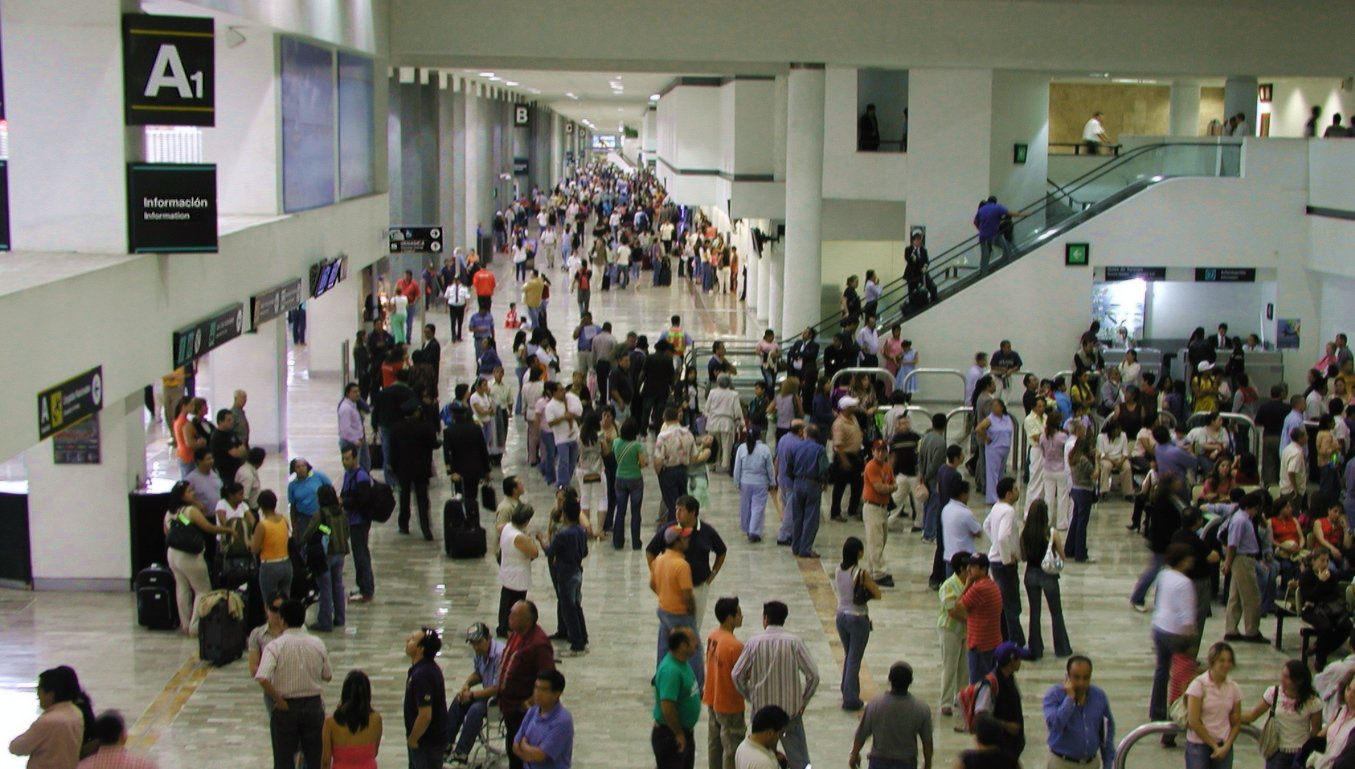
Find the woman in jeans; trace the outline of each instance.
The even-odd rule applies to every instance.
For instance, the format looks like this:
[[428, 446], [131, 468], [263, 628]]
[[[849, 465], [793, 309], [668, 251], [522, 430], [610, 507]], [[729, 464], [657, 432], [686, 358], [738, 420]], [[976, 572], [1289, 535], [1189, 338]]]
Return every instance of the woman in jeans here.
[[[167, 561], [176, 581], [176, 601], [181, 631], [189, 636], [196, 636], [198, 626], [197, 603], [212, 587], [204, 555], [205, 540], [194, 548], [184, 549], [167, 547]], [[179, 481], [171, 488], [169, 509], [162, 524], [167, 537], [175, 520], [201, 540], [204, 533], [234, 537], [234, 530], [211, 523], [211, 515], [196, 497], [192, 486], [185, 481]]]
[[638, 423], [634, 418], [629, 418], [622, 424], [619, 437], [614, 440], [612, 452], [617, 464], [615, 487], [617, 498], [616, 512], [612, 524], [613, 548], [619, 550], [623, 548], [625, 537], [625, 518], [629, 506], [631, 518], [630, 522], [632, 549], [639, 550], [642, 546], [640, 537], [644, 481], [641, 470], [649, 465]]
[[1305, 743], [1319, 732], [1322, 726], [1322, 702], [1314, 688], [1311, 672], [1306, 663], [1297, 659], [1290, 659], [1281, 667], [1278, 685], [1270, 687], [1264, 691], [1260, 702], [1242, 718], [1243, 723], [1252, 723], [1263, 717], [1274, 718], [1278, 726], [1279, 738], [1279, 750], [1265, 760], [1265, 769], [1289, 769]]
[[1068, 434], [1062, 430], [1060, 414], [1056, 411], [1049, 414], [1045, 421], [1045, 430], [1038, 443], [1038, 450], [1041, 454], [1040, 469], [1042, 488], [1041, 496], [1050, 506], [1055, 527], [1065, 531], [1069, 528], [1070, 509], [1069, 500], [1069, 476], [1064, 450], [1069, 438]]
[[[317, 623], [311, 628], [325, 633], [346, 624], [346, 604], [347, 596], [343, 579], [343, 571], [346, 558], [350, 550], [348, 518], [340, 504], [333, 486], [325, 485], [316, 492], [320, 508], [318, 514], [312, 517], [309, 525], [302, 537], [302, 542], [309, 542], [312, 537], [320, 535], [328, 538], [326, 549], [327, 571], [316, 576], [319, 601]], [[329, 531], [325, 532], [321, 526], [327, 527]]]
[[276, 512], [277, 498], [273, 491], [265, 490], [259, 494], [260, 508], [260, 521], [254, 532], [250, 548], [259, 559], [259, 578], [262, 595], [269, 596], [279, 593], [290, 597], [293, 572], [289, 556], [288, 544], [291, 534], [290, 524], [286, 518]]
[[1087, 536], [1090, 520], [1091, 509], [1095, 498], [1094, 463], [1092, 451], [1092, 440], [1081, 431], [1068, 459], [1069, 465], [1070, 493], [1073, 509], [1068, 532], [1068, 548], [1070, 556], [1079, 563], [1090, 563], [1095, 561], [1088, 556]]
[[1227, 642], [1218, 642], [1210, 647], [1207, 657], [1208, 665], [1206, 672], [1194, 679], [1185, 692], [1187, 699], [1187, 741], [1185, 757], [1186, 769], [1231, 769], [1233, 762], [1233, 745], [1239, 734], [1242, 721], [1240, 687], [1227, 677], [1236, 664], [1233, 648]]
[[605, 514], [600, 525], [600, 537], [611, 533], [618, 502], [616, 491], [616, 480], [617, 464], [613, 451], [614, 441], [620, 436], [613, 406], [607, 405], [600, 412], [600, 419], [598, 440], [602, 447], [606, 504]]
[[1051, 545], [1060, 559], [1066, 558], [1058, 531], [1050, 526], [1047, 502], [1037, 499], [1029, 506], [1021, 536], [1021, 558], [1027, 563], [1023, 581], [1026, 588], [1029, 613], [1028, 647], [1033, 654], [1032, 661], [1039, 660], [1043, 655], [1041, 619], [1041, 594], [1048, 603], [1051, 619], [1055, 656], [1061, 658], [1071, 655], [1072, 651], [1062, 611], [1059, 574], [1045, 572], [1041, 566], [1046, 552]]
[[849, 711], [859, 710], [865, 706], [860, 696], [860, 668], [871, 630], [871, 625], [866, 604], [856, 604], [855, 592], [858, 582], [864, 586], [871, 599], [878, 600], [882, 594], [868, 571], [859, 567], [859, 562], [864, 552], [864, 543], [856, 537], [848, 537], [843, 545], [841, 562], [835, 572], [834, 582], [838, 597], [836, 624], [845, 655], [841, 686], [843, 698], [842, 709]]

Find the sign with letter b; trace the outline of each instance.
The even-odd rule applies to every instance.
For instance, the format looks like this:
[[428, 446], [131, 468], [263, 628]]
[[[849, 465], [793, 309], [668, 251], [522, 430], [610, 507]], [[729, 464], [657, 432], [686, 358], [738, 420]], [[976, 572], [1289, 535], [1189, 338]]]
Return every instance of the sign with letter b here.
[[530, 108], [524, 104], [515, 104], [513, 107], [513, 124], [517, 127], [525, 127], [530, 125]]

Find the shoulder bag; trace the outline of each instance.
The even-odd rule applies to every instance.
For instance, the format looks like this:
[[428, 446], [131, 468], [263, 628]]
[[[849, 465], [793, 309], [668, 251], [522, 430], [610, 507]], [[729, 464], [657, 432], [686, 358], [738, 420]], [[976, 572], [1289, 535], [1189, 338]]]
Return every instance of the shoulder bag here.
[[1262, 727], [1257, 741], [1259, 750], [1262, 757], [1268, 759], [1279, 751], [1280, 744], [1279, 722], [1275, 718], [1279, 694], [1278, 687], [1272, 687], [1270, 691], [1272, 699], [1268, 716]]
[[864, 572], [857, 568], [853, 582], [853, 604], [860, 606], [865, 606], [873, 597], [864, 583]]
[[1051, 527], [1050, 534], [1050, 538], [1043, 558], [1040, 564], [1041, 570], [1047, 574], [1056, 576], [1061, 572], [1064, 567], [1064, 561], [1057, 553], [1054, 540], [1055, 530]]
[[171, 517], [165, 543], [169, 548], [192, 554], [202, 554], [205, 548], [205, 540], [193, 522], [187, 508], [182, 508]]

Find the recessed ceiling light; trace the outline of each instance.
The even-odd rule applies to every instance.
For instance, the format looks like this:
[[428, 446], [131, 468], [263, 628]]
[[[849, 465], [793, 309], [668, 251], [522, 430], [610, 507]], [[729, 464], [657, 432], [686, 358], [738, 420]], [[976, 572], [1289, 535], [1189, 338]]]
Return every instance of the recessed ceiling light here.
[[517, 86], [519, 83], [516, 81], [507, 80], [509, 81], [504, 81], [506, 86], [512, 87], [513, 86]]
[[529, 88], [528, 91], [533, 94], [540, 94], [542, 90], [534, 88]]
[[567, 92], [565, 95], [569, 98], [573, 100], [578, 100], [578, 98], [575, 94], [571, 92]]
[[488, 80], [496, 82], [501, 80], [502, 79], [497, 76], [489, 76]]
[[657, 101], [661, 98], [660, 94], [651, 94], [648, 98], [652, 101]]
[[479, 76], [489, 78], [493, 78], [495, 75], [495, 73], [491, 71], [483, 71], [479, 72]]

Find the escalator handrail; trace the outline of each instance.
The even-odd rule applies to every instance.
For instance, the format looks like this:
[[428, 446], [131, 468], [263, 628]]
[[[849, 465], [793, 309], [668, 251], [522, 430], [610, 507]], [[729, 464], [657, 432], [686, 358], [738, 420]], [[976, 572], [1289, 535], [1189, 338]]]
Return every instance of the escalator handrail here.
[[[1186, 734], [1186, 729], [1171, 721], [1157, 721], [1143, 724], [1133, 729], [1120, 740], [1116, 747], [1116, 753], [1112, 769], [1125, 769], [1126, 761], [1125, 757], [1133, 746], [1145, 737], [1157, 734], [1166, 735], [1182, 735]], [[1258, 740], [1261, 732], [1254, 724], [1242, 724], [1240, 732]]]
[[[1151, 152], [1167, 148], [1187, 146], [1192, 147], [1215, 147], [1216, 145], [1193, 142], [1161, 142], [1141, 146], [1117, 156], [1068, 182], [1066, 192], [1071, 192]], [[951, 264], [976, 246], [979, 238], [976, 234], [954, 245], [932, 258], [925, 277], [931, 278], [952, 268]], [[885, 297], [907, 287], [904, 279], [900, 276], [882, 285], [882, 294], [879, 301], [880, 307], [885, 305]], [[817, 336], [821, 336], [824, 329], [840, 322], [845, 314], [839, 309], [811, 327]], [[1048, 195], [1040, 200], [1020, 208], [1017, 214], [1022, 216], [1049, 209]], [[793, 343], [803, 329], [795, 330], [782, 330], [787, 336], [778, 341], [783, 344]]]

